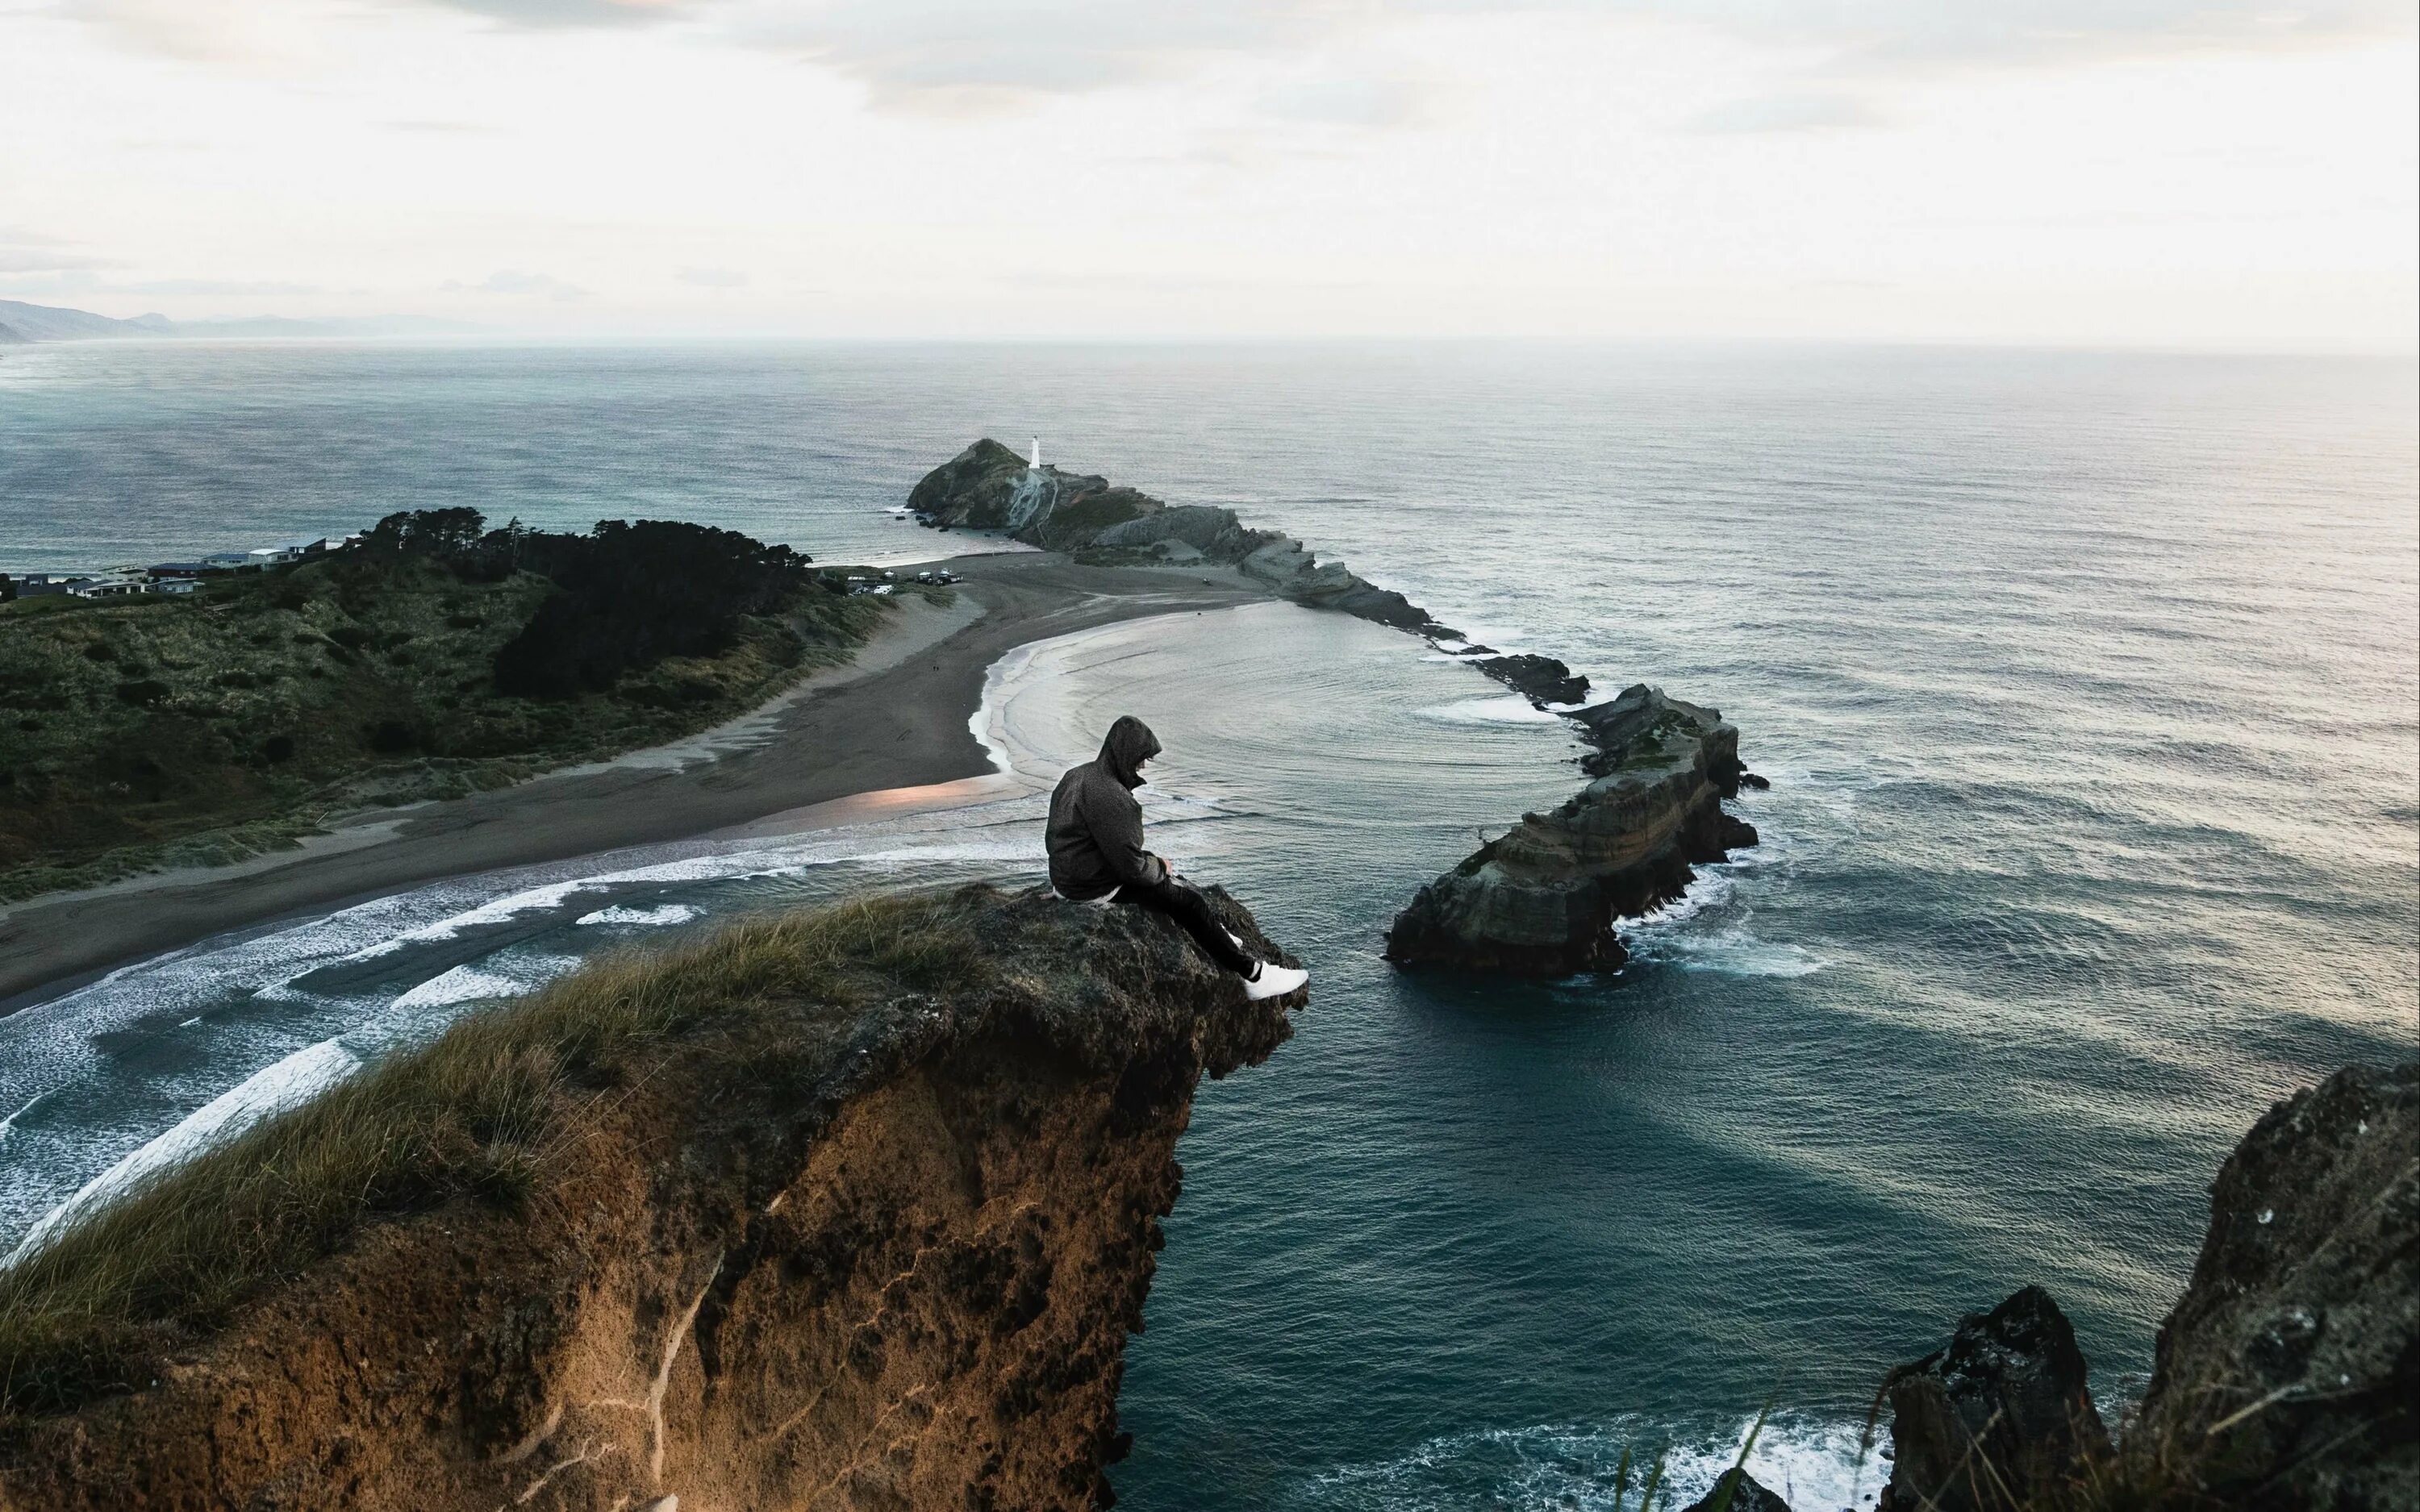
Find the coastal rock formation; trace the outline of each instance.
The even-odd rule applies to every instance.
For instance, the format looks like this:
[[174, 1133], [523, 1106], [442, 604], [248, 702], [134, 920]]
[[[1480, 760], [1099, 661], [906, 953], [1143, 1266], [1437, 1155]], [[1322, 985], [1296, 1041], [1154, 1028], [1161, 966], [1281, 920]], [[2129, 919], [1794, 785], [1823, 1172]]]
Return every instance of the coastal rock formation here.
[[2086, 1389], [2086, 1362], [2064, 1318], [2045, 1292], [2027, 1287], [1990, 1314], [1964, 1319], [1947, 1349], [1895, 1371], [1884, 1387], [1893, 1412], [1894, 1473], [1877, 1512], [2016, 1512], [2036, 1507], [2137, 1507], [2155, 1512], [2396, 1512], [2420, 1504], [2420, 1061], [2390, 1069], [2352, 1066], [2273, 1106], [2229, 1156], [2212, 1188], [2211, 1223], [2190, 1283], [2160, 1331], [2153, 1380], [2114, 1448]]
[[1706, 1496], [1685, 1508], [1683, 1512], [1792, 1512], [1786, 1500], [1759, 1482], [1743, 1469], [1736, 1468], [1723, 1472]]
[[[1743, 784], [1766, 785], [1739, 764], [1736, 730], [1715, 714], [1639, 686], [1591, 708], [1558, 708], [1579, 724], [1591, 784], [1548, 815], [1533, 814], [1420, 891], [1389, 931], [1387, 956], [1402, 964], [1434, 964], [1548, 977], [1619, 965], [1627, 956], [1610, 923], [1679, 896], [1694, 875], [1690, 868], [1757, 841], [1754, 828], [1720, 807]], [[1170, 505], [1097, 477], [1033, 468], [1010, 448], [986, 438], [925, 475], [908, 501], [924, 523], [1000, 531], [1028, 545], [1178, 565], [1227, 565], [1295, 603], [1340, 611], [1428, 638], [1542, 708], [1580, 703], [1590, 682], [1556, 658], [1476, 646], [1400, 594], [1373, 586], [1337, 563], [1322, 563], [1295, 539], [1245, 526], [1229, 508]]]
[[1885, 1390], [1894, 1413], [1892, 1475], [1880, 1512], [1999, 1512], [2051, 1504], [2079, 1480], [2087, 1462], [2107, 1458], [2111, 1442], [2086, 1387], [2087, 1366], [2070, 1324], [2047, 1291], [2028, 1286], [1987, 1314], [1966, 1316], [1945, 1349], [1895, 1371]]
[[1435, 964], [1548, 978], [1617, 966], [1627, 957], [1611, 923], [1678, 897], [1693, 877], [1693, 864], [1721, 860], [1730, 848], [1755, 844], [1755, 829], [1721, 808], [1739, 787], [1738, 732], [1716, 712], [1675, 700], [1643, 685], [1572, 716], [1596, 748], [1582, 763], [1595, 779], [1549, 813], [1527, 813], [1518, 825], [1421, 889], [1388, 933], [1387, 957], [1401, 964]]
[[2386, 1069], [2353, 1066], [2273, 1107], [2227, 1159], [2212, 1188], [2211, 1227], [2186, 1292], [2159, 1332], [2154, 1375], [2129, 1443], [2155, 1459], [2160, 1481], [2180, 1481], [2214, 1504], [2350, 1511], [2420, 1506], [2420, 1062]]
[[1102, 476], [1069, 474], [1052, 465], [1034, 470], [1011, 448], [985, 438], [927, 474], [909, 493], [908, 507], [926, 524], [1001, 532], [1016, 541], [1052, 550], [1109, 552], [1173, 564], [1206, 563], [1231, 567], [1281, 596], [1312, 608], [1333, 609], [1401, 629], [1453, 640], [1457, 636], [1399, 594], [1369, 584], [1338, 563], [1321, 563], [1300, 542], [1274, 532], [1249, 529], [1229, 509], [1202, 505], [1171, 506], [1131, 488], [1111, 486]]
[[[552, 1096], [577, 1105], [513, 1187], [381, 1214], [375, 1207], [318, 1260], [265, 1280], [223, 1320], [139, 1323], [135, 1349], [61, 1401], [73, 1372], [11, 1376], [19, 1405], [0, 1421], [0, 1509], [31, 1512], [225, 1508], [476, 1512], [521, 1506], [597, 1512], [647, 1508], [1081, 1508], [1108, 1500], [1103, 1468], [1125, 1453], [1115, 1413], [1125, 1335], [1136, 1330], [1181, 1173], [1171, 1155], [1199, 1079], [1261, 1061], [1292, 1033], [1282, 1002], [1251, 1002], [1162, 919], [977, 887], [944, 896], [742, 925], [661, 958], [598, 964], [527, 1000], [524, 1021], [558, 1026], [694, 1001], [677, 1028], [638, 1035], [628, 1065], [613, 1060], [587, 1027], [561, 1043]], [[476, 1119], [435, 1124], [425, 1163], [491, 1136]], [[1229, 926], [1274, 956], [1246, 912], [1216, 893]]]
[[1575, 704], [1586, 700], [1590, 683], [1585, 675], [1574, 673], [1560, 659], [1531, 654], [1473, 657], [1472, 664], [1542, 707], [1550, 704]]

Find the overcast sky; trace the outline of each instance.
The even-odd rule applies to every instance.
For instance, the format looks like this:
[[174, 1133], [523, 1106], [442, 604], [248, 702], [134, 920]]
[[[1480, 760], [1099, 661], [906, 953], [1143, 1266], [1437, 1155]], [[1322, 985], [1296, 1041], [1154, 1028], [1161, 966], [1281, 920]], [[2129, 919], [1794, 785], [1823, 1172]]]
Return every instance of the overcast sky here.
[[712, 332], [846, 336], [1554, 335], [2411, 347], [2420, 317], [2420, 57], [2411, 0], [2270, 4], [2207, 0], [0, 0], [0, 297], [181, 317], [413, 314], [568, 334]]

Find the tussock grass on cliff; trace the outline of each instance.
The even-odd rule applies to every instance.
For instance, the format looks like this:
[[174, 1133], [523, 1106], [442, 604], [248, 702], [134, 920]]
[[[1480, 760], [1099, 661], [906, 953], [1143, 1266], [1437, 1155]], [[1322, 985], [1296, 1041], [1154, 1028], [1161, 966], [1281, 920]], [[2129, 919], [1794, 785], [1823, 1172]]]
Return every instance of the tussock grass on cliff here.
[[736, 924], [668, 951], [606, 957], [530, 996], [461, 1019], [429, 1045], [396, 1057], [65, 1227], [25, 1260], [0, 1272], [0, 1415], [64, 1410], [115, 1388], [142, 1385], [147, 1361], [189, 1332], [208, 1328], [263, 1287], [338, 1251], [366, 1218], [422, 1208], [465, 1194], [513, 1203], [542, 1192], [551, 1153], [578, 1133], [585, 1114], [637, 1074], [649, 1048], [706, 1023], [772, 1009], [840, 1019], [875, 995], [900, 988], [943, 992], [974, 982], [982, 966], [963, 909], [945, 897], [878, 898]]

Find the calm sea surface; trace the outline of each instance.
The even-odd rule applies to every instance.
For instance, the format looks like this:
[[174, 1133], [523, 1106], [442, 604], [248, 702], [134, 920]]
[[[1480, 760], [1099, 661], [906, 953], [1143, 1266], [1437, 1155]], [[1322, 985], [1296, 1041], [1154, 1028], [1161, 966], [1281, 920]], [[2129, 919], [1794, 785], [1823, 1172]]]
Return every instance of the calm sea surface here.
[[1236, 890], [1314, 972], [1298, 1038], [1268, 1065], [1204, 1089], [1181, 1153], [1188, 1172], [1124, 1397], [1137, 1449], [1116, 1483], [1136, 1508], [1582, 1508], [1606, 1505], [1621, 1448], [1673, 1446], [1684, 1490], [1701, 1488], [1762, 1402], [1778, 1404], [1757, 1465], [1801, 1510], [1867, 1504], [1883, 1469], [1854, 1463], [1855, 1430], [1880, 1374], [2023, 1283], [2046, 1284], [2072, 1314], [2107, 1395], [2135, 1385], [2197, 1245], [2216, 1163], [2270, 1101], [2350, 1059], [2409, 1057], [2420, 1036], [2420, 396], [2412, 361], [1807, 349], [394, 346], [101, 344], [11, 349], [0, 366], [0, 569], [98, 568], [361, 527], [392, 509], [463, 504], [555, 528], [617, 516], [696, 518], [843, 560], [904, 559], [941, 542], [880, 512], [975, 435], [1042, 439], [1051, 459], [1287, 529], [1493, 644], [1559, 654], [1611, 691], [1637, 679], [1723, 708], [1773, 788], [1740, 804], [1767, 840], [1637, 933], [1640, 958], [1618, 977], [1535, 986], [1401, 977], [1376, 958], [1382, 929], [1414, 888], [1511, 819], [1578, 785], [1566, 732], [1404, 636], [1280, 605], [1125, 626], [1050, 644], [999, 670], [985, 718], [1021, 778], [973, 808], [767, 843], [679, 846], [434, 887], [143, 964], [0, 1025], [0, 1245], [116, 1165], [121, 1177], [616, 941], [867, 884], [1031, 872], [1043, 784], [1120, 711], [1142, 715], [1171, 748], [1152, 803], [1162, 847]]

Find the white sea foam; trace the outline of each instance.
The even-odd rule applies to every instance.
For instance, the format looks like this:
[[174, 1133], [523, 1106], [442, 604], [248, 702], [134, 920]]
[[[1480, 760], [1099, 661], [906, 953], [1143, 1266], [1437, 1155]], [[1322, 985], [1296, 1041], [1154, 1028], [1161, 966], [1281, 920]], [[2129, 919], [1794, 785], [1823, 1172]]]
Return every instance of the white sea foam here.
[[[1635, 1510], [1643, 1481], [1661, 1454], [1669, 1498], [1659, 1497], [1659, 1506], [1684, 1506], [1702, 1496], [1738, 1458], [1753, 1420], [1679, 1423], [1625, 1413], [1607, 1422], [1481, 1429], [1432, 1439], [1391, 1459], [1341, 1467], [1311, 1477], [1280, 1497], [1288, 1507], [1358, 1512], [1462, 1512], [1474, 1506], [1583, 1512]], [[1887, 1477], [1887, 1464], [1859, 1455], [1860, 1422], [1802, 1413], [1781, 1413], [1766, 1421], [1746, 1461], [1747, 1473], [1803, 1512], [1869, 1508]], [[1614, 1496], [1625, 1450], [1631, 1458], [1623, 1504]]]
[[19, 1106], [4, 1119], [0, 1119], [0, 1141], [5, 1141], [13, 1131], [18, 1119], [40, 1103], [49, 1093], [45, 1092], [36, 1095]]
[[12, 1263], [33, 1250], [58, 1227], [96, 1204], [221, 1143], [273, 1113], [301, 1103], [350, 1075], [362, 1064], [358, 1057], [337, 1040], [328, 1040], [301, 1050], [256, 1072], [93, 1179], [26, 1230], [8, 1258]]
[[1471, 699], [1418, 710], [1419, 716], [1444, 723], [1468, 725], [1555, 723], [1559, 717], [1557, 714], [1537, 708], [1527, 698], [1513, 694], [1497, 697]]
[[518, 980], [469, 965], [458, 965], [416, 986], [396, 998], [392, 1006], [396, 1010], [409, 1011], [448, 1006], [484, 999], [516, 996], [529, 990], [527, 985]]
[[397, 951], [410, 945], [453, 940], [465, 929], [507, 922], [521, 914], [561, 907], [571, 894], [597, 887], [609, 878], [576, 878], [516, 892], [379, 941], [353, 951], [349, 960], [369, 959]]
[[1789, 883], [1792, 846], [1783, 836], [1767, 835], [1756, 851], [1743, 853], [1741, 859], [1701, 867], [1682, 896], [1619, 928], [1625, 944], [1636, 959], [1692, 971], [1704, 971], [1742, 977], [1795, 978], [1814, 974], [1831, 964], [1826, 958], [1800, 945], [1765, 939], [1748, 928], [1756, 914], [1755, 899]]
[[681, 924], [702, 917], [701, 910], [683, 903], [670, 903], [649, 908], [636, 908], [613, 905], [584, 915], [575, 921], [580, 926], [614, 926], [661, 927]]

